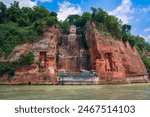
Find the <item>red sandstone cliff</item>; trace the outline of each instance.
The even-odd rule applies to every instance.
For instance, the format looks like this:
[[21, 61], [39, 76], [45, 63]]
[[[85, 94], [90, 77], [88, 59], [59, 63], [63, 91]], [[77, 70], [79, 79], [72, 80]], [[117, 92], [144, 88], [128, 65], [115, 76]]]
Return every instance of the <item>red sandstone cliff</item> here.
[[[8, 80], [8, 75], [5, 74], [3, 78], [0, 81], [1, 84], [5, 84], [32, 83], [40, 83], [53, 84], [57, 84], [59, 81], [58, 77], [60, 72], [63, 71], [73, 74], [71, 77], [75, 77], [73, 75], [80, 77], [82, 77], [80, 81], [91, 82], [94, 84], [113, 83], [120, 83], [143, 82], [148, 82], [148, 74], [146, 69], [136, 49], [127, 42], [125, 43], [120, 40], [114, 40], [111, 36], [101, 32], [97, 31], [96, 27], [93, 22], [86, 25], [85, 35], [86, 39], [84, 39], [85, 43], [87, 44], [88, 48], [84, 47], [83, 40], [76, 32], [76, 26], [71, 26], [69, 35], [62, 35], [59, 29], [55, 27], [47, 27], [47, 28], [41, 40], [33, 43], [27, 43], [20, 45], [15, 48], [11, 54], [7, 59], [8, 62], [19, 61], [19, 56], [24, 53], [31, 51], [33, 52], [35, 61], [33, 65], [25, 67], [17, 68], [15, 75], [12, 80]], [[98, 77], [90, 75], [88, 75], [86, 80], [86, 75], [79, 75], [81, 71], [90, 71], [95, 70]], [[58, 46], [58, 42], [60, 35], [62, 38], [62, 44]], [[69, 80], [69, 76], [64, 79]]]
[[26, 53], [30, 51], [32, 51], [34, 55], [34, 64], [30, 65], [32, 66], [27, 66], [21, 67], [16, 70], [15, 76], [13, 76], [12, 80], [7, 80], [6, 75], [3, 76], [6, 78], [1, 79], [0, 82], [3, 83], [7, 84], [26, 83], [41, 83], [52, 84], [56, 84], [57, 82], [56, 78], [57, 76], [57, 64], [56, 59], [57, 55], [58, 43], [58, 39], [60, 35], [60, 32], [58, 28], [54, 27], [47, 27], [44, 34], [39, 41], [32, 43], [26, 43], [18, 46], [14, 48], [13, 52], [11, 54], [7, 59], [8, 62], [19, 61], [20, 57], [21, 54]]
[[94, 23], [88, 23], [86, 29], [87, 27], [86, 36], [87, 42], [89, 47], [90, 55], [91, 59], [90, 60], [91, 67], [96, 70], [99, 77], [100, 82], [119, 82], [148, 82], [148, 74], [146, 69], [135, 47], [133, 47], [127, 42], [125, 43], [120, 40], [116, 40], [112, 39], [112, 37], [102, 33], [98, 32]]

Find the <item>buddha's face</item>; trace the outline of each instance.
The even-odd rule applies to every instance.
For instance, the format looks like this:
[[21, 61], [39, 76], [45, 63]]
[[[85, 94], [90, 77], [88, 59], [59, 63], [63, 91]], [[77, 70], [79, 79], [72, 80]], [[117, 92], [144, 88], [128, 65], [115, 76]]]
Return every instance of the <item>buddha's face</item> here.
[[94, 24], [92, 21], [92, 27], [95, 28], [96, 28], [95, 22]]
[[72, 25], [71, 27], [70, 25], [70, 34], [76, 34], [76, 26]]

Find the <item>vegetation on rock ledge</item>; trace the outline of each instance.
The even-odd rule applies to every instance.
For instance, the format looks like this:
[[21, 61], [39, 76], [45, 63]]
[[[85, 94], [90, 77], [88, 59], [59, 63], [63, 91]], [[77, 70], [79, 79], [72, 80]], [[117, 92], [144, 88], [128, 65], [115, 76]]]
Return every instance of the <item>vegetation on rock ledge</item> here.
[[0, 55], [4, 55], [7, 56], [11, 53], [15, 46], [28, 41], [36, 41], [40, 35], [42, 35], [44, 31], [45, 24], [52, 25], [57, 23], [57, 14], [53, 12], [49, 12], [45, 7], [41, 6], [36, 6], [32, 8], [25, 7], [21, 8], [19, 6], [19, 2], [14, 2], [8, 9], [1, 1], [0, 4], [0, 45]]
[[[11, 53], [15, 46], [16, 46], [22, 43], [30, 41], [35, 41], [43, 34], [45, 26], [48, 25], [53, 26], [51, 25], [56, 25], [61, 28], [62, 32], [64, 33], [68, 33], [68, 29], [71, 24], [73, 24], [82, 29], [84, 29], [84, 25], [85, 26], [87, 21], [91, 21], [95, 22], [99, 31], [104, 32], [110, 33], [113, 38], [116, 39], [122, 39], [124, 42], [129, 41], [131, 45], [136, 47], [148, 70], [149, 72], [150, 70], [150, 59], [144, 54], [150, 51], [150, 44], [146, 42], [145, 42], [144, 38], [143, 38], [139, 36], [135, 36], [130, 33], [131, 27], [131, 26], [127, 24], [123, 24], [121, 20], [114, 16], [109, 15], [109, 14], [102, 9], [101, 8], [95, 9], [97, 8], [91, 8], [92, 13], [86, 12], [84, 12], [81, 16], [79, 15], [69, 15], [65, 21], [58, 21], [57, 17], [57, 13], [49, 11], [44, 7], [42, 6], [36, 6], [32, 8], [26, 7], [20, 8], [19, 6], [19, 2], [15, 2], [8, 8], [7, 9], [6, 5], [1, 2], [0, 3], [0, 56], [4, 56], [6, 57]], [[2, 73], [6, 71], [10, 71], [10, 75], [12, 70], [3, 66], [3, 67], [4, 68], [0, 67], [0, 73]], [[26, 55], [21, 55], [22, 60], [28, 59], [28, 56], [26, 59]], [[29, 60], [29, 65], [32, 60], [30, 58]]]

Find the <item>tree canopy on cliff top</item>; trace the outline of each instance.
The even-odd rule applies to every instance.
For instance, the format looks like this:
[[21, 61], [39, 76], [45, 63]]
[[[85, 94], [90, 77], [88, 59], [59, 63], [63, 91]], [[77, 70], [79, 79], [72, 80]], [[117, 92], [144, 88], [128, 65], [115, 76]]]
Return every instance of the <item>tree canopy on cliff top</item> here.
[[131, 45], [136, 47], [138, 50], [144, 62], [149, 70], [150, 70], [150, 60], [144, 53], [150, 51], [150, 44], [146, 42], [145, 42], [144, 38], [137, 36], [135, 36], [130, 33], [131, 27], [131, 26], [127, 24], [123, 24], [121, 20], [114, 16], [110, 15], [102, 9], [101, 8], [95, 9], [97, 8], [91, 8], [91, 13], [89, 12], [84, 12], [81, 16], [79, 15], [69, 15], [65, 21], [58, 21], [57, 17], [57, 13], [48, 11], [45, 7], [41, 6], [36, 6], [32, 8], [26, 7], [20, 8], [19, 6], [19, 2], [15, 2], [8, 8], [7, 9], [6, 5], [1, 2], [0, 3], [0, 56], [4, 55], [7, 56], [11, 53], [15, 46], [22, 43], [30, 41], [34, 41], [38, 39], [38, 37], [42, 35], [43, 34], [45, 25], [56, 25], [61, 28], [64, 33], [66, 33], [68, 29], [68, 27], [72, 24], [76, 25], [78, 27], [84, 28], [85, 25], [87, 21], [92, 21], [96, 23], [98, 31], [99, 30], [105, 32], [110, 33], [114, 39], [121, 39], [124, 41], [129, 41]]
[[28, 7], [19, 8], [19, 2], [14, 2], [8, 9], [1, 1], [0, 4], [0, 55], [3, 55], [8, 56], [12, 51], [15, 46], [22, 43], [29, 41], [35, 41], [40, 36], [43, 34], [45, 24], [46, 25], [52, 25], [57, 23], [57, 14], [53, 12], [49, 12], [45, 7], [41, 6], [36, 6], [32, 9]]

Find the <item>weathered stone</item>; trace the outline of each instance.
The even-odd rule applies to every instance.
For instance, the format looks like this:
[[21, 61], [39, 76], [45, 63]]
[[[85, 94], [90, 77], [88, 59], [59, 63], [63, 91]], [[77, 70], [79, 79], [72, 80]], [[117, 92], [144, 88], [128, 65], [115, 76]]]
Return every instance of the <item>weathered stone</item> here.
[[21, 54], [29, 52], [32, 48], [32, 43], [26, 43], [15, 47], [12, 53], [7, 57], [7, 61], [11, 62], [15, 61], [19, 61], [20, 57]]
[[[137, 50], [133, 47], [127, 42], [125, 43], [120, 40], [114, 41], [116, 40], [112, 40], [109, 36], [105, 36], [100, 33], [96, 31], [95, 32], [95, 27], [92, 26], [92, 24], [88, 24], [87, 27], [87, 31], [86, 38], [88, 43], [90, 54], [91, 60], [90, 58], [91, 64], [91, 68], [96, 70], [99, 77], [100, 81], [105, 81], [107, 82], [116, 79], [122, 79], [122, 82], [126, 82], [128, 77], [128, 76], [132, 75], [136, 76], [135, 79], [137, 78], [144, 82], [148, 80], [142, 80], [144, 79], [140, 77], [142, 75], [146, 76], [144, 78], [148, 78], [148, 74], [146, 69], [139, 55], [138, 54]], [[131, 82], [133, 81], [132, 79]]]
[[[4, 76], [5, 80], [5, 82], [12, 84], [19, 83], [45, 83], [52, 84], [50, 83], [57, 84], [57, 79], [56, 81], [57, 73], [57, 66], [56, 62], [57, 50], [57, 40], [60, 35], [60, 31], [55, 27], [47, 27], [47, 30], [45, 31], [51, 31], [49, 32], [45, 32], [41, 40], [34, 43], [27, 43], [16, 47], [11, 54], [7, 59], [9, 61], [19, 61], [19, 56], [23, 53], [25, 53], [31, 51], [33, 52], [35, 61], [33, 65], [25, 67], [21, 67], [17, 69], [14, 77], [16, 78], [8, 81], [6, 80], [6, 76]], [[45, 80], [46, 75], [51, 80]]]
[[58, 70], [66, 69], [65, 70], [65, 71], [70, 72], [78, 72], [82, 69], [87, 69], [87, 52], [84, 51], [87, 51], [83, 48], [79, 46], [81, 46], [80, 43], [80, 38], [76, 33], [76, 28], [73, 24], [71, 27], [70, 25], [70, 34], [68, 35], [63, 36], [62, 39], [62, 44], [59, 50], [58, 63]]
[[[23, 67], [17, 68], [15, 75], [11, 81], [6, 73], [2, 79], [0, 79], [0, 84], [14, 84], [23, 83], [28, 84], [33, 83], [31, 84], [37, 83], [56, 84], [60, 81], [64, 80], [65, 84], [71, 83], [74, 84], [106, 84], [110, 83], [113, 84], [120, 83], [143, 82], [149, 82], [148, 78], [148, 74], [146, 69], [136, 49], [129, 44], [128, 42], [124, 43], [121, 39], [119, 40], [114, 40], [109, 34], [103, 33], [98, 32], [94, 23], [89, 22], [86, 26], [85, 35], [86, 40], [77, 34], [77, 29], [75, 25], [70, 26], [70, 35], [60, 35], [60, 30], [55, 27], [47, 27], [43, 36], [41, 40], [33, 43], [27, 43], [20, 45], [15, 48], [11, 54], [7, 59], [8, 62], [19, 61], [19, 56], [24, 53], [32, 51], [34, 55], [34, 64], [30, 66]], [[69, 75], [64, 78], [58, 75], [63, 72]], [[58, 46], [58, 40], [60, 36], [61, 36], [62, 40], [62, 44]], [[80, 74], [80, 72], [86, 73], [88, 72], [91, 74]], [[3, 62], [2, 56], [0, 61]], [[87, 47], [84, 46], [86, 43]]]

